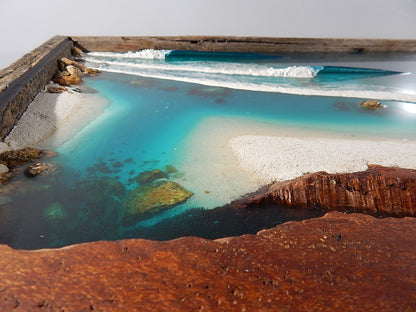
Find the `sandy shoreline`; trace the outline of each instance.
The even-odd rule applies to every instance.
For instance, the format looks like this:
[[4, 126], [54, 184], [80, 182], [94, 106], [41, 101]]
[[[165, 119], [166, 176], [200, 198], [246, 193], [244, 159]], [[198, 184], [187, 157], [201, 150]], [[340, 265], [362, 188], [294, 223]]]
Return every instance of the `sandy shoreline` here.
[[267, 183], [292, 179], [307, 173], [312, 173], [320, 171], [325, 171], [329, 173], [336, 173], [353, 172], [366, 170], [368, 164], [374, 164], [392, 167], [399, 167], [411, 169], [416, 169], [416, 142], [398, 141], [379, 141], [344, 139], [283, 137], [273, 136], [241, 136], [234, 138], [230, 141], [231, 147], [238, 158], [242, 167]]
[[[175, 164], [185, 176], [176, 180], [195, 194], [182, 208], [197, 207], [212, 208], [226, 204], [271, 182], [292, 179], [307, 173], [322, 171], [332, 173], [351, 172], [365, 170], [368, 164], [375, 164], [416, 169], [416, 142], [374, 138], [356, 138], [346, 133], [333, 133], [314, 131], [243, 118], [229, 117], [210, 117], [202, 120], [177, 147], [175, 156], [177, 160]], [[82, 94], [77, 92], [54, 94], [41, 92], [31, 104], [16, 126], [0, 147], [1, 150], [14, 149], [31, 146], [56, 149], [75, 135], [103, 112], [108, 104], [108, 100], [84, 87]]]
[[353, 172], [367, 169], [367, 164], [376, 164], [416, 169], [416, 142], [387, 139], [355, 138], [347, 134], [334, 134], [309, 131], [302, 129], [264, 123], [242, 118], [220, 118], [214, 117], [203, 120], [189, 136], [185, 141], [184, 146], [178, 147], [178, 152], [181, 156], [182, 161], [178, 163], [179, 168], [186, 173], [186, 177], [177, 181], [187, 188], [194, 190], [195, 196], [186, 204], [191, 206], [195, 203], [203, 203], [205, 208], [212, 208], [223, 205], [248, 193], [254, 192], [263, 186], [274, 181], [293, 179], [307, 173], [322, 171], [332, 173]]
[[82, 86], [77, 88], [80, 92], [71, 91], [60, 93], [54, 93], [40, 92], [36, 97], [8, 136], [6, 137], [5, 142], [0, 148], [2, 150], [23, 148], [28, 146], [55, 149], [70, 139], [85, 126], [101, 114], [102, 114], [109, 102], [97, 93], [93, 93], [87, 88]]

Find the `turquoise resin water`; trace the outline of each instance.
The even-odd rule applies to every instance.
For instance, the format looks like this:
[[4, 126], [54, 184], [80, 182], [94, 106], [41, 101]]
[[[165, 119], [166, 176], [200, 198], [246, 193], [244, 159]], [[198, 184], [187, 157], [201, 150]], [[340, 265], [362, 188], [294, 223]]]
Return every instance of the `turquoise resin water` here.
[[[105, 156], [129, 163], [128, 159], [140, 160], [144, 163], [142, 169], [152, 169], [156, 160], [159, 166], [174, 165], [177, 156], [176, 148], [183, 138], [205, 118], [216, 116], [225, 117], [241, 117], [310, 129], [323, 130], [330, 132], [349, 133], [353, 135], [375, 135], [382, 137], [413, 139], [416, 128], [415, 117], [405, 109], [402, 102], [383, 101], [388, 107], [381, 112], [367, 111], [356, 104], [364, 99], [289, 95], [285, 94], [247, 91], [196, 85], [178, 82], [127, 76], [129, 75], [103, 73], [99, 79], [91, 79], [86, 83], [109, 99], [112, 104], [100, 118], [92, 123], [72, 140], [59, 149], [62, 158], [66, 156], [65, 163], [83, 171]], [[130, 169], [122, 167], [118, 173], [122, 182], [126, 182]]]
[[[102, 116], [93, 121], [71, 140], [58, 149], [62, 173], [59, 177], [39, 177], [31, 181], [25, 181], [32, 189], [2, 207], [3, 221], [0, 232], [2, 241], [18, 248], [55, 247], [85, 241], [134, 237], [144, 237], [156, 239], [167, 239], [185, 235], [198, 235], [211, 238], [254, 232], [287, 220], [300, 219], [317, 215], [308, 211], [300, 213], [295, 211], [272, 208], [257, 212], [223, 208], [207, 210], [196, 202], [194, 207], [179, 206], [151, 217], [151, 222], [137, 218], [137, 224], [122, 224], [119, 215], [127, 192], [138, 186], [134, 179], [140, 172], [156, 169], [166, 170], [166, 166], [175, 166], [186, 154], [186, 150], [180, 149], [187, 137], [204, 119], [211, 117], [243, 118], [285, 126], [362, 136], [374, 136], [378, 138], [415, 139], [416, 119], [413, 103], [400, 101], [382, 100], [387, 107], [380, 111], [368, 111], [356, 104], [367, 98], [297, 95], [274, 92], [241, 90], [248, 79], [259, 89], [270, 84], [298, 89], [329, 90], [338, 94], [343, 85], [361, 94], [370, 90], [384, 96], [394, 88], [406, 96], [413, 95], [400, 89], [414, 79], [414, 75], [399, 75], [395, 72], [358, 70], [347, 73], [343, 70], [317, 66], [305, 73], [311, 77], [283, 77], [218, 73], [219, 62], [208, 64], [212, 73], [190, 72], [194, 79], [217, 78], [222, 84], [239, 85], [240, 89], [183, 82], [175, 75], [174, 79], [162, 79], [147, 77], [149, 69], [154, 77], [160, 75], [160, 68], [151, 68], [165, 63], [181, 65], [182, 80], [189, 79], [188, 73], [183, 67], [195, 58], [183, 60], [146, 60], [146, 74], [136, 72], [132, 75], [106, 72], [95, 78], [86, 78], [86, 85], [96, 90], [111, 102]], [[231, 56], [231, 63], [249, 66], [254, 61], [247, 57], [242, 61]], [[254, 60], [255, 67], [272, 64], [270, 58]], [[171, 174], [170, 179], [175, 179], [174, 175], [187, 177], [185, 171]], [[205, 59], [199, 67], [207, 65]], [[229, 69], [229, 59], [225, 68]]]

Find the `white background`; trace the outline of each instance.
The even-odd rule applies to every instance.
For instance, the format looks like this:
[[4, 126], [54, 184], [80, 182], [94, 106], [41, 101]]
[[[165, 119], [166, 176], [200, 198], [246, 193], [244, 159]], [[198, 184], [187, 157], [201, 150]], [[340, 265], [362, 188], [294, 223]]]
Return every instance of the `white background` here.
[[416, 39], [416, 0], [144, 0], [73, 0], [69, 1], [53, 0], [0, 0], [0, 68], [7, 66], [54, 35], [222, 35], [249, 36], [298, 37], [378, 38]]

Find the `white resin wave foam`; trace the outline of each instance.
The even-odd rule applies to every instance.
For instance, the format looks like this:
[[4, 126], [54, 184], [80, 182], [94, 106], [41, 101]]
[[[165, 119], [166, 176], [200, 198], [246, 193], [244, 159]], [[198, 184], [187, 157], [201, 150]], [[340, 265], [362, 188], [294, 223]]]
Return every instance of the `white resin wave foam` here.
[[87, 56], [84, 60], [92, 64], [97, 64], [100, 66], [108, 68], [123, 68], [131, 72], [143, 69], [154, 69], [162, 71], [182, 71], [206, 73], [213, 74], [236, 75], [244, 75], [266, 77], [280, 77], [303, 78], [314, 78], [323, 67], [299, 66], [292, 66], [281, 68], [251, 64], [218, 63], [212, 62], [190, 62], [185, 65], [179, 65], [166, 63], [160, 64], [138, 63], [114, 61], [104, 61], [96, 59]]
[[140, 51], [134, 52], [130, 51], [125, 53], [103, 52], [89, 52], [87, 55], [94, 57], [116, 58], [120, 58], [143, 59], [165, 59], [165, 56], [171, 52], [171, 50], [159, 50], [149, 49], [145, 49]]

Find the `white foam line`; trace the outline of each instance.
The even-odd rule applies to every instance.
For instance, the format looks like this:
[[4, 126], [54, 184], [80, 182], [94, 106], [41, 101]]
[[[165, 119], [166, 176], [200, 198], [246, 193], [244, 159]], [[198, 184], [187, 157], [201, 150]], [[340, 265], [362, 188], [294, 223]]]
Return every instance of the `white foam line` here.
[[[189, 63], [185, 66], [180, 65], [158, 64], [131, 63], [111, 61], [104, 61], [88, 58], [88, 57], [84, 60], [90, 63], [111, 65], [139, 69], [151, 69], [164, 70], [177, 71], [196, 72], [214, 74], [237, 75], [257, 76], [264, 77], [281, 77], [304, 78], [314, 78], [322, 67], [300, 66], [290, 66], [281, 68], [277, 68], [255, 65], [246, 66], [243, 64], [236, 65], [230, 64], [212, 67], [206, 66], [200, 66], [201, 62], [195, 62]], [[204, 63], [208, 65], [213, 63]]]
[[240, 83], [228, 82], [216, 80], [180, 77], [167, 75], [133, 72], [122, 70], [110, 69], [95, 67], [101, 71], [119, 73], [144, 77], [159, 79], [171, 80], [217, 87], [221, 87], [242, 90], [268, 92], [303, 95], [339, 97], [360, 98], [366, 98], [378, 100], [389, 100], [416, 103], [416, 94], [399, 93], [386, 91], [356, 90], [350, 90], [346, 89], [340, 90], [331, 90], [307, 88], [286, 87], [275, 85]]
[[86, 55], [89, 55], [95, 57], [117, 58], [121, 58], [142, 59], [165, 59], [165, 56], [171, 52], [173, 50], [159, 50], [149, 49], [145, 49], [143, 50], [134, 52], [130, 51], [125, 53], [103, 52], [90, 52]]

